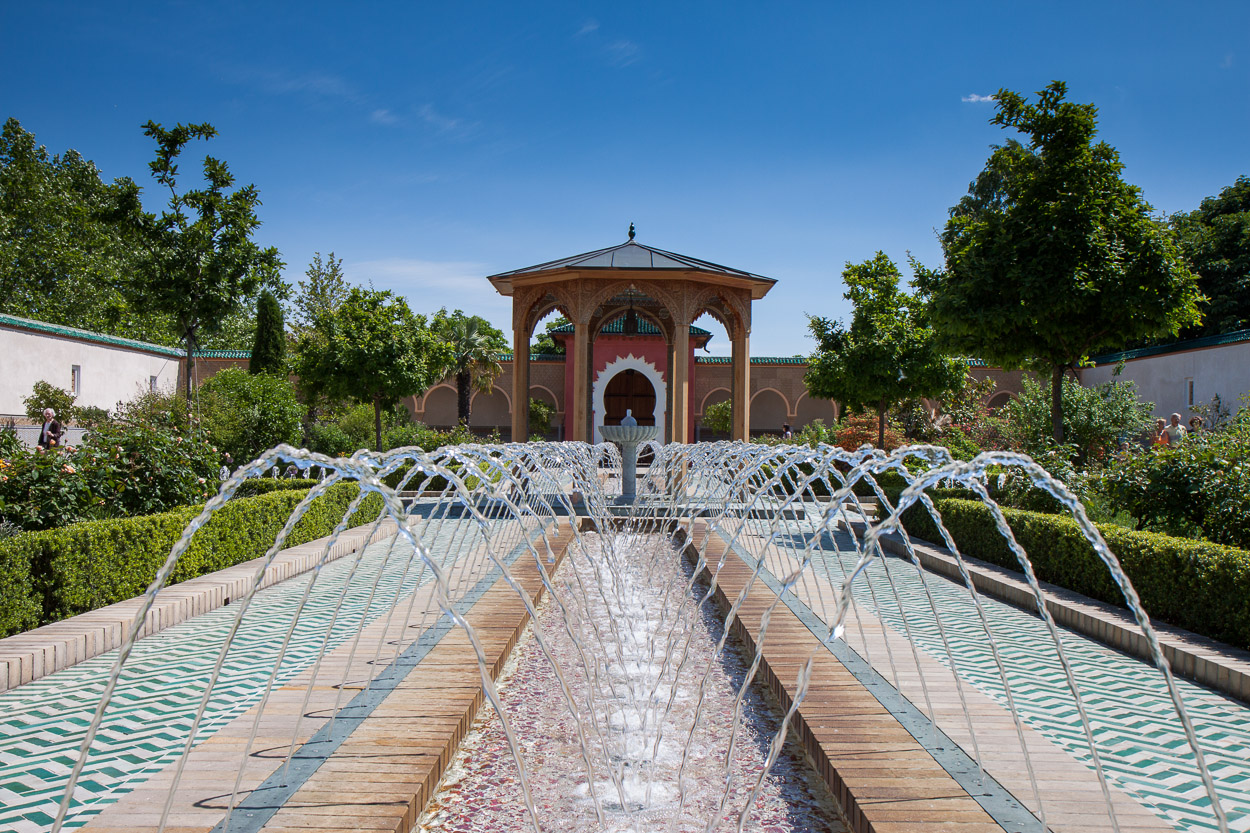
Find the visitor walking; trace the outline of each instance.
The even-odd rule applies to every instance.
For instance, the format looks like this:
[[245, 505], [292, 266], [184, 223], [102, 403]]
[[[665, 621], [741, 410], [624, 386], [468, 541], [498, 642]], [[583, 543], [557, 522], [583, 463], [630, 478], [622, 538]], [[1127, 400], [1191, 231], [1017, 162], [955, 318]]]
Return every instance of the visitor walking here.
[[1167, 426], [1167, 421], [1162, 418], [1158, 418], [1155, 422], [1153, 433], [1152, 445], [1157, 447], [1164, 446], [1168, 444], [1167, 436], [1165, 430]]
[[37, 451], [43, 451], [48, 448], [60, 445], [63, 430], [61, 423], [55, 419], [55, 411], [51, 408], [46, 408], [43, 412], [44, 420], [37, 444]]
[[793, 438], [793, 434], [790, 423], [783, 423], [783, 439], [789, 440]]
[[1175, 413], [1171, 415], [1171, 423], [1165, 427], [1162, 434], [1166, 439], [1167, 444], [1171, 448], [1175, 448], [1180, 445], [1187, 431], [1184, 425], [1181, 424], [1181, 418], [1179, 413]]

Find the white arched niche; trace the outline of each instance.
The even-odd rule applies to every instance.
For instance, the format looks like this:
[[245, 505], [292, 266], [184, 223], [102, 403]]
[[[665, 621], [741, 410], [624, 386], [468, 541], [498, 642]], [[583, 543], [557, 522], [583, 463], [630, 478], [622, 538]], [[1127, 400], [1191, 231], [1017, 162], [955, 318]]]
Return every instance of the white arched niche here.
[[630, 355], [612, 360], [596, 377], [592, 387], [594, 443], [603, 443], [601, 429], [606, 412], [605, 401], [605, 391], [608, 384], [616, 375], [628, 369], [632, 369], [641, 374], [650, 382], [656, 392], [655, 418], [657, 426], [661, 427], [661, 439], [666, 442], [668, 429], [666, 421], [666, 387], [662, 373], [652, 364], [645, 359]]

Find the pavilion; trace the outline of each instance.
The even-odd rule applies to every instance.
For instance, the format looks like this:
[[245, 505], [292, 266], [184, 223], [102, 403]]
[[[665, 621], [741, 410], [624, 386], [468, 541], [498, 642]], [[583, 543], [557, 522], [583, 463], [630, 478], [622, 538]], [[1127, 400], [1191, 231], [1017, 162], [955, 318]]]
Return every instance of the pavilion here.
[[[635, 413], [641, 423], [661, 424], [666, 442], [691, 442], [694, 436], [693, 385], [696, 347], [706, 343], [711, 334], [692, 325], [705, 312], [724, 326], [732, 345], [733, 439], [750, 437], [751, 365], [749, 350], [752, 302], [764, 297], [777, 281], [766, 277], [637, 243], [632, 224], [627, 243], [489, 276], [498, 293], [512, 298], [513, 334], [512, 403], [527, 403], [530, 389], [530, 343], [536, 324], [555, 309], [572, 323], [562, 335], [567, 349], [567, 439], [597, 442], [597, 426], [617, 422], [631, 402], [636, 412], [654, 402], [652, 413]], [[528, 436], [528, 408], [512, 406], [512, 437]]]

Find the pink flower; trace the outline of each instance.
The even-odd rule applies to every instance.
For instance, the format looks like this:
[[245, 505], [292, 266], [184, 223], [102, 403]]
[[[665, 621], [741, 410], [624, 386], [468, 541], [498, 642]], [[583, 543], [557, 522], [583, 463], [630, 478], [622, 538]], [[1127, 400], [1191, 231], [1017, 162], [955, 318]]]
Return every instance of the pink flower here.
[[67, 463], [61, 466], [61, 470], [63, 473], [72, 474], [76, 472], [75, 467]]

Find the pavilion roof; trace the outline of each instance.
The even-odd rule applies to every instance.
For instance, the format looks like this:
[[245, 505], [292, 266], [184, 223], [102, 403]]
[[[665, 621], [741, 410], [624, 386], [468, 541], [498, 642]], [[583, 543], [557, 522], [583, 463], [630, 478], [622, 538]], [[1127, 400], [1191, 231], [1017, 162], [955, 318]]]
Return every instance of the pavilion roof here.
[[564, 270], [612, 270], [695, 271], [775, 284], [774, 279], [692, 257], [658, 249], [630, 240], [623, 244], [493, 275], [489, 279], [518, 277], [530, 274]]

